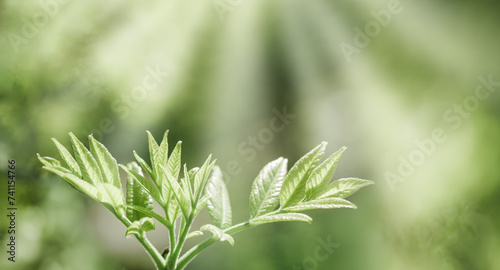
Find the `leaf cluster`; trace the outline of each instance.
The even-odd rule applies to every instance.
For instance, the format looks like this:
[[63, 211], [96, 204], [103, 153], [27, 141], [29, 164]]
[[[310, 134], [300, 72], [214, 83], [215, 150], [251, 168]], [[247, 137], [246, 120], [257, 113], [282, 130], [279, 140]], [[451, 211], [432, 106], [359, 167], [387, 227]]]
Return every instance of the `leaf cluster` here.
[[[90, 135], [88, 149], [70, 132], [71, 152], [55, 139], [53, 139], [62, 160], [38, 156], [45, 169], [58, 175], [64, 179], [71, 185], [110, 210], [127, 228], [126, 235], [134, 235], [140, 242], [155, 262], [157, 269], [182, 269], [203, 250], [212, 244], [222, 240], [234, 245], [234, 240], [231, 235], [244, 229], [266, 223], [286, 221], [301, 221], [312, 223], [312, 218], [300, 212], [314, 209], [357, 208], [354, 204], [344, 199], [363, 187], [372, 184], [372, 181], [353, 178], [347, 178], [331, 181], [345, 147], [339, 150], [321, 162], [325, 152], [326, 142], [322, 143], [301, 158], [288, 171], [286, 159], [281, 157], [265, 165], [253, 182], [250, 195], [250, 219], [233, 226], [229, 194], [220, 169], [210, 155], [201, 166], [189, 169], [186, 164], [181, 164], [181, 150], [182, 142], [178, 142], [169, 154], [168, 138], [168, 130], [159, 144], [148, 131], [149, 163], [133, 151], [136, 161], [120, 166], [107, 149]], [[169, 252], [162, 254], [147, 240], [146, 232], [155, 229], [155, 219], [169, 230]], [[213, 223], [204, 225], [198, 230], [191, 230], [191, 224], [205, 206]], [[204, 230], [213, 235], [196, 245], [181, 256], [182, 247], [187, 239], [203, 235]], [[126, 187], [123, 193], [118, 167], [126, 173]], [[163, 210], [163, 214], [157, 213], [154, 208], [154, 201]]]

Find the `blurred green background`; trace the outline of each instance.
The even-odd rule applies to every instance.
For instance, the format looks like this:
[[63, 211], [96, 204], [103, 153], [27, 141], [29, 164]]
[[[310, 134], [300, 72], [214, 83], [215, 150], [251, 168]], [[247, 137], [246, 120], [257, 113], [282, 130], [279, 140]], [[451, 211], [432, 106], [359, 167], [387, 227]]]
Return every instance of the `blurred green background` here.
[[[44, 172], [35, 155], [59, 156], [50, 138], [54, 137], [68, 145], [68, 132], [73, 132], [83, 141], [91, 133], [108, 147], [120, 164], [133, 160], [132, 150], [147, 155], [147, 129], [159, 139], [165, 130], [170, 129], [170, 144], [183, 140], [183, 159], [190, 167], [199, 166], [211, 152], [225, 173], [235, 222], [247, 220], [250, 185], [262, 166], [281, 155], [293, 162], [321, 141], [329, 141], [327, 156], [343, 146], [348, 146], [334, 178], [352, 176], [376, 181], [350, 198], [360, 208], [309, 212], [314, 219], [313, 225], [298, 223], [267, 225], [235, 235], [235, 247], [222, 243], [213, 246], [193, 262], [187, 269], [395, 269], [500, 269], [500, 170], [500, 71], [499, 4], [494, 1], [441, 1], [379, 0], [367, 1], [291, 0], [142, 1], [0, 0], [0, 132], [1, 252], [0, 269], [80, 270], [95, 269], [153, 269], [153, 265], [136, 240], [124, 238], [125, 229], [106, 209], [84, 197], [59, 178]], [[11, 158], [17, 162], [17, 263], [6, 261], [7, 161]], [[333, 241], [337, 248], [324, 260], [313, 259], [320, 241]], [[160, 249], [167, 245], [167, 233], [159, 229], [149, 235]], [[194, 226], [209, 221], [205, 212]]]

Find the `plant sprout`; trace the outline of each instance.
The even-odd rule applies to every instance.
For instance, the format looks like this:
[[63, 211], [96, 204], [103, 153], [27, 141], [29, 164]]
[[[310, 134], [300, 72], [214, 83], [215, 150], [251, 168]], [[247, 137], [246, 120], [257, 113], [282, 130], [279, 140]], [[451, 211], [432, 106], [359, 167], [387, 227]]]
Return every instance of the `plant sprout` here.
[[[158, 270], [182, 270], [201, 252], [213, 244], [224, 240], [233, 246], [234, 240], [231, 235], [248, 228], [268, 223], [290, 221], [312, 222], [312, 218], [300, 212], [313, 209], [356, 208], [354, 204], [344, 199], [363, 187], [372, 184], [372, 181], [353, 178], [347, 178], [331, 181], [342, 154], [346, 148], [341, 148], [321, 163], [327, 143], [323, 142], [301, 158], [288, 171], [286, 158], [281, 157], [267, 164], [259, 173], [252, 184], [249, 203], [250, 213], [249, 220], [233, 225], [229, 195], [220, 169], [210, 155], [201, 166], [189, 169], [186, 164], [181, 164], [181, 141], [177, 143], [169, 155], [168, 150], [167, 131], [159, 145], [148, 131], [150, 164], [133, 151], [136, 161], [120, 166], [105, 147], [90, 135], [88, 150], [74, 134], [70, 133], [72, 153], [55, 139], [53, 139], [62, 159], [61, 161], [50, 157], [37, 156], [43, 164], [43, 168], [60, 176], [71, 185], [104, 206], [127, 227], [126, 236], [134, 235], [150, 256]], [[169, 235], [168, 249], [162, 253], [148, 240], [146, 232], [156, 229], [154, 219], [167, 228]], [[196, 217], [206, 207], [213, 224], [207, 224], [193, 230], [192, 225]], [[212, 233], [210, 237], [202, 241], [187, 251], [182, 250], [187, 239], [201, 236], [206, 232]], [[119, 166], [126, 174], [126, 191], [124, 195], [119, 173]], [[155, 201], [162, 209], [162, 214], [155, 212], [153, 207]]]

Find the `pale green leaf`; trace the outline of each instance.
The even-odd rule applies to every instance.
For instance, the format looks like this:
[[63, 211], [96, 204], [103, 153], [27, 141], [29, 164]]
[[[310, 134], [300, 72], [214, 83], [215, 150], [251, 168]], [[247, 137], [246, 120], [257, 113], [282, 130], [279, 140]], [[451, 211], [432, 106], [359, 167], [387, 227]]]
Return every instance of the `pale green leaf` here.
[[318, 193], [317, 197], [319, 198], [332, 197], [345, 198], [355, 193], [361, 188], [375, 183], [369, 180], [365, 180], [356, 178], [342, 178], [331, 183], [323, 190]]
[[190, 201], [189, 200], [189, 194], [186, 194], [180, 185], [177, 181], [177, 179], [174, 179], [166, 169], [167, 168], [161, 168], [161, 172], [166, 179], [162, 186], [162, 190], [163, 194], [172, 194], [176, 200], [179, 206], [182, 213], [186, 219], [189, 219], [192, 210]]
[[261, 215], [268, 213], [275, 210], [279, 203], [279, 196], [282, 184], [287, 172], [287, 159], [281, 157], [269, 163], [261, 170], [259, 174], [253, 182], [250, 197], [250, 214], [252, 218]]
[[42, 162], [45, 166], [52, 167], [59, 167], [64, 168], [67, 172], [68, 173], [72, 173], [69, 169], [65, 168], [59, 160], [49, 157], [41, 157], [37, 152], [37, 156], [41, 163]]
[[283, 183], [280, 195], [280, 202], [281, 208], [285, 208], [296, 204], [303, 200], [305, 196], [305, 188], [306, 182], [311, 172], [317, 165], [324, 154], [327, 142], [323, 142], [305, 155], [295, 163], [288, 173]]
[[75, 175], [79, 178], [82, 178], [82, 173], [80, 168], [77, 162], [66, 148], [54, 138], [52, 138], [52, 139], [58, 150], [60, 154], [60, 155], [67, 166], [73, 173]]
[[158, 166], [165, 167], [167, 166], [168, 158], [168, 130], [166, 130], [164, 134], [163, 138], [159, 146], [159, 150], [158, 157], [159, 158], [158, 162]]
[[98, 190], [101, 197], [101, 203], [114, 213], [115, 215], [120, 216], [124, 215], [125, 208], [122, 190], [118, 188], [112, 184], [108, 183], [99, 183], [95, 186]]
[[194, 177], [193, 192], [194, 198], [193, 203], [197, 203], [197, 202], [201, 196], [201, 193], [204, 189], [209, 176], [215, 163], [215, 161], [211, 163], [211, 154], [207, 159], [201, 167], [196, 173]]
[[210, 196], [209, 194], [205, 194], [198, 202], [198, 204], [195, 210], [194, 215], [194, 216], [198, 215], [198, 213], [207, 205], [209, 198], [210, 200]]
[[136, 152], [137, 151], [133, 151], [133, 153], [137, 161], [141, 166], [146, 173], [150, 176], [154, 183], [155, 181], [156, 183], [155, 176], [151, 168]]
[[[127, 174], [127, 187], [126, 200], [128, 205], [135, 205], [146, 209], [153, 210], [153, 201], [152, 197], [131, 175]], [[127, 208], [127, 217], [132, 221], [138, 220], [145, 216], [142, 212], [138, 212], [131, 208]], [[137, 163], [133, 162], [127, 164], [127, 168], [137, 174], [143, 176], [141, 169]]]
[[312, 222], [312, 218], [304, 214], [298, 213], [282, 213], [284, 214], [266, 215], [265, 215], [254, 218], [250, 220], [250, 224], [255, 225], [277, 222], [299, 221], [306, 222], [310, 224]]
[[77, 138], [73, 133], [69, 133], [71, 139], [73, 151], [75, 155], [75, 159], [80, 167], [82, 173], [83, 179], [95, 185], [103, 182], [101, 172], [99, 166], [94, 158], [90, 152]]
[[161, 182], [160, 173], [158, 170], [159, 166], [158, 165], [160, 161], [160, 153], [159, 146], [153, 136], [149, 131], [147, 131], [148, 137], [149, 151], [151, 163], [151, 167], [153, 172], [155, 175], [154, 179], [155, 183], [158, 187], [161, 187]]
[[232, 236], [223, 232], [224, 231], [215, 226], [210, 224], [206, 224], [199, 229], [202, 231], [209, 231], [213, 233], [213, 237], [217, 240], [223, 242], [223, 241], [227, 241], [229, 244], [233, 246], [234, 244], [234, 240]]
[[139, 237], [143, 234], [143, 230], [142, 232], [140, 224], [138, 221], [134, 221], [127, 229], [125, 235], [127, 236], [131, 235], [135, 235]]
[[199, 231], [194, 231], [190, 233], [186, 236], [186, 240], [194, 237], [201, 236], [203, 235], [203, 232], [198, 230]]
[[109, 152], [106, 147], [99, 142], [90, 134], [89, 139], [91, 152], [96, 160], [102, 174], [102, 179], [103, 177], [104, 182], [110, 183], [117, 187], [117, 188], [121, 189], [122, 187], [119, 175], [118, 166], [116, 160]]
[[229, 196], [224, 182], [222, 178], [222, 173], [219, 167], [215, 166], [211, 177], [207, 184], [206, 192], [210, 197], [207, 204], [208, 213], [214, 222], [216, 226], [222, 229], [225, 229], [231, 226], [232, 222], [232, 213], [231, 209]]
[[183, 142], [179, 141], [170, 155], [167, 162], [167, 167], [170, 173], [173, 177], [176, 180], [179, 176], [180, 171], [181, 167], [181, 147], [182, 143]]
[[340, 198], [324, 198], [310, 201], [302, 202], [296, 205], [283, 209], [283, 211], [297, 212], [302, 211], [316, 209], [324, 209], [347, 208], [351, 208], [356, 209], [357, 207], [352, 203], [344, 199]]
[[143, 176], [133, 171], [131, 171], [126, 167], [125, 166], [120, 164], [119, 166], [130, 176], [139, 184], [140, 184], [149, 195], [161, 205], [165, 205], [165, 202], [157, 187]]
[[155, 224], [153, 219], [149, 217], [144, 217], [140, 219], [139, 222], [141, 225], [142, 230], [145, 232], [147, 232], [155, 229]]
[[69, 170], [65, 168], [61, 167], [48, 166], [44, 166], [43, 168], [54, 173], [58, 175], [64, 179], [70, 184], [74, 187], [82, 192], [83, 192], [91, 198], [97, 201], [100, 201], [100, 198], [99, 193], [96, 187], [95, 187], [91, 184], [79, 178], [71, 173], [69, 173]]
[[333, 154], [313, 170], [309, 178], [306, 183], [306, 197], [308, 201], [312, 198], [316, 198], [316, 194], [318, 194], [318, 190], [320, 192], [325, 189], [328, 184], [331, 180], [334, 174], [340, 160], [342, 153], [345, 151], [346, 147], [342, 147], [342, 148]]

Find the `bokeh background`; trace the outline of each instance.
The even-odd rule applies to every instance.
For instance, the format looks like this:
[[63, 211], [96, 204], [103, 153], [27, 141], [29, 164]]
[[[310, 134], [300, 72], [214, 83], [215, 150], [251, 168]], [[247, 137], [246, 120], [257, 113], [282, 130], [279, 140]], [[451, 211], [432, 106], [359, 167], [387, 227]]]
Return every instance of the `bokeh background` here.
[[[500, 70], [499, 3], [491, 0], [474, 1], [374, 0], [370, 1], [290, 0], [129, 1], [23, 0], [0, 0], [0, 132], [1, 252], [0, 269], [81, 270], [96, 269], [153, 269], [152, 263], [136, 241], [124, 238], [125, 228], [101, 206], [80, 194], [61, 179], [43, 171], [35, 155], [59, 156], [50, 138], [54, 137], [68, 145], [68, 132], [73, 132], [83, 141], [91, 133], [106, 145], [122, 165], [133, 160], [132, 150], [147, 155], [147, 129], [158, 138], [169, 128], [171, 146], [178, 140], [183, 140], [183, 159], [190, 167], [199, 166], [211, 152], [225, 173], [236, 223], [248, 219], [248, 197], [251, 183], [264, 164], [282, 155], [292, 163], [321, 141], [329, 141], [327, 156], [342, 146], [348, 146], [334, 178], [353, 176], [376, 181], [350, 198], [360, 208], [308, 212], [315, 219], [312, 225], [297, 223], [267, 225], [235, 235], [235, 247], [222, 243], [213, 246], [195, 260], [187, 269], [369, 269], [373, 270], [428, 269], [499, 269], [500, 255]], [[7, 163], [11, 158], [17, 161], [18, 255], [16, 264], [6, 260]], [[324, 262], [312, 259], [321, 240], [334, 242], [337, 246]], [[159, 248], [167, 245], [167, 232], [158, 230], [149, 235]], [[209, 221], [205, 212], [194, 226]], [[283, 128], [269, 133], [272, 124]], [[442, 133], [434, 141], [433, 132]]]

